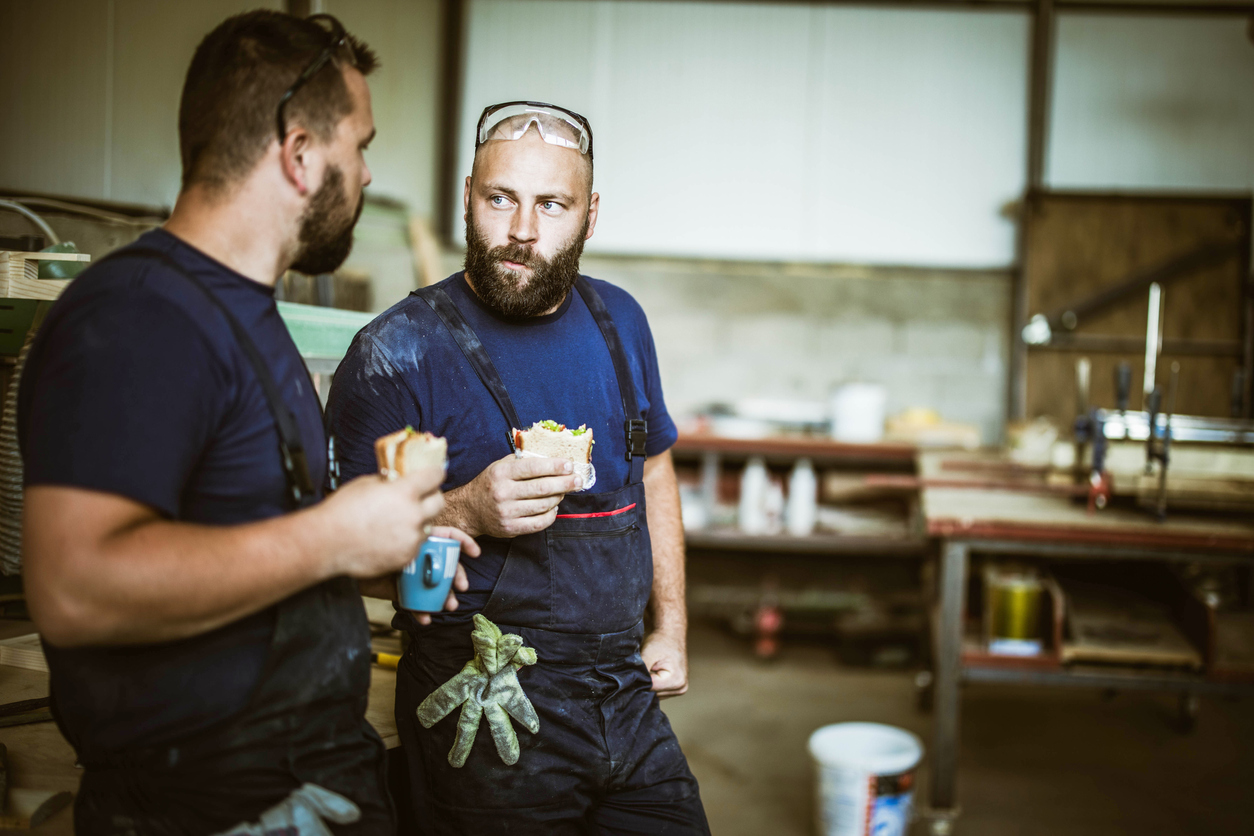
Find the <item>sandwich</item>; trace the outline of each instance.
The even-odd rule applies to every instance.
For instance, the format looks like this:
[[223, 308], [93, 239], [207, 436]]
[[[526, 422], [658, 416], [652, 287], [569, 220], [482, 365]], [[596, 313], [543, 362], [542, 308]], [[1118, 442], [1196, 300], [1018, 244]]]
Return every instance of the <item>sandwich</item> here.
[[408, 426], [402, 430], [379, 438], [375, 443], [376, 456], [381, 475], [390, 480], [424, 467], [438, 467], [444, 470], [447, 466], [447, 440], [429, 433], [416, 431]]
[[551, 419], [534, 423], [529, 430], [514, 429], [515, 448], [520, 455], [534, 455], [555, 458], [567, 458], [577, 467], [590, 464], [594, 442], [592, 430], [583, 425], [575, 429], [569, 429]]

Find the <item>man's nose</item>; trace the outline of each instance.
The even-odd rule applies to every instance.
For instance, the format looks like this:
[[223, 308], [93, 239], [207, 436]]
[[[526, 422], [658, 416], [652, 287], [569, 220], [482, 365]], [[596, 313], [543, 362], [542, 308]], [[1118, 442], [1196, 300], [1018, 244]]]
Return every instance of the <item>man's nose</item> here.
[[527, 244], [534, 243], [538, 237], [538, 226], [533, 212], [525, 209], [521, 209], [514, 214], [510, 230], [510, 239], [512, 243]]

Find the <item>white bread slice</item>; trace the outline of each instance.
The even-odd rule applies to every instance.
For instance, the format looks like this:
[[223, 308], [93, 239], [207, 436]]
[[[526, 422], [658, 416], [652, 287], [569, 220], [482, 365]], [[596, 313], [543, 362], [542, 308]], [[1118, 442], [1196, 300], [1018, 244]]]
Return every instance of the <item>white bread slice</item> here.
[[[567, 458], [577, 465], [590, 464], [593, 444], [593, 430], [582, 425], [578, 430], [571, 430], [550, 421], [534, 423], [529, 430], [514, 430], [515, 445], [518, 450], [554, 458]], [[555, 431], [552, 426], [559, 427]]]
[[409, 427], [402, 430], [379, 438], [374, 445], [380, 473], [389, 479], [413, 472], [417, 469], [430, 466], [447, 468], [447, 440], [425, 432], [418, 432]]

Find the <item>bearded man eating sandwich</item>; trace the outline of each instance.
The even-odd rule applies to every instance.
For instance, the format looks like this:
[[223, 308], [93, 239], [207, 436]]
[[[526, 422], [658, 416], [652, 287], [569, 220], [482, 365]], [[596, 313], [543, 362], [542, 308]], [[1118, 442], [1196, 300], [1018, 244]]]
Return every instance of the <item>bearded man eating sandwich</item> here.
[[439, 614], [425, 627], [401, 610], [394, 623], [414, 638], [398, 670], [396, 718], [411, 776], [412, 806], [420, 829], [430, 833], [605, 833], [708, 834], [696, 783], [657, 700], [687, 691], [682, 533], [678, 493], [669, 449], [678, 435], [664, 404], [651, 332], [641, 307], [623, 290], [577, 272], [583, 245], [595, 230], [600, 196], [592, 191], [593, 135], [586, 118], [563, 108], [535, 102], [512, 102], [485, 108], [478, 125], [473, 171], [465, 181], [466, 269], [401, 301], [361, 331], [337, 373], [328, 404], [346, 476], [375, 470], [374, 440], [404, 425], [447, 439], [449, 463], [441, 523], [459, 527], [477, 539], [483, 555], [466, 567], [470, 585], [456, 612]]

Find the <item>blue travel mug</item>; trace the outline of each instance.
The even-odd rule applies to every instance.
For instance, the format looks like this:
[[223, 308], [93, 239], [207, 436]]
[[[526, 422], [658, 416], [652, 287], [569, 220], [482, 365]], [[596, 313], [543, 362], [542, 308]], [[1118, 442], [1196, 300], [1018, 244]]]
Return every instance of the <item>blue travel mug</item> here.
[[398, 584], [399, 604], [403, 609], [421, 612], [438, 612], [442, 610], [451, 588], [459, 560], [460, 546], [458, 540], [431, 535], [423, 544], [416, 558], [403, 569]]

